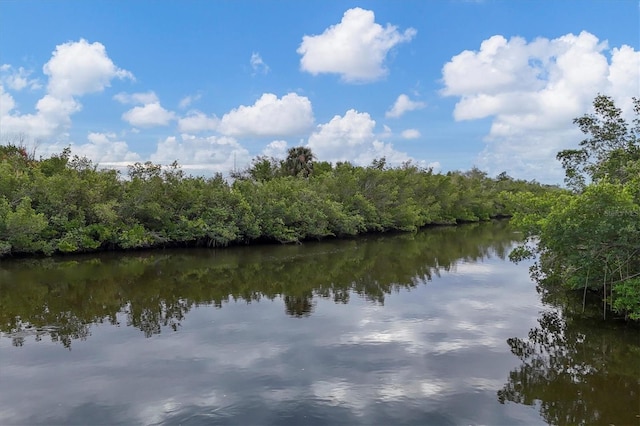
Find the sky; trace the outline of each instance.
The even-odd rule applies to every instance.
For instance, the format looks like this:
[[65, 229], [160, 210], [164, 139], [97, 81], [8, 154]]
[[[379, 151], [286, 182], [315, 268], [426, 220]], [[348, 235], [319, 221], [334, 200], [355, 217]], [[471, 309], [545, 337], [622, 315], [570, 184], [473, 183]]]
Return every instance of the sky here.
[[610, 95], [630, 119], [632, 96], [640, 96], [640, 8], [637, 0], [523, 1], [470, 0], [398, 1], [292, 0], [180, 1], [64, 1], [0, 0], [0, 140], [4, 143], [20, 140], [43, 158], [70, 146], [74, 155], [85, 156], [102, 166], [125, 169], [129, 163], [150, 161], [166, 165], [177, 160], [188, 174], [205, 176], [245, 168], [257, 155], [285, 158], [288, 147], [309, 146], [318, 160], [366, 165], [383, 156], [392, 167], [408, 161], [443, 172], [478, 167], [493, 176], [505, 171], [513, 177], [561, 184], [564, 174], [555, 156], [559, 150], [576, 147], [583, 136], [571, 120], [588, 112], [597, 93]]

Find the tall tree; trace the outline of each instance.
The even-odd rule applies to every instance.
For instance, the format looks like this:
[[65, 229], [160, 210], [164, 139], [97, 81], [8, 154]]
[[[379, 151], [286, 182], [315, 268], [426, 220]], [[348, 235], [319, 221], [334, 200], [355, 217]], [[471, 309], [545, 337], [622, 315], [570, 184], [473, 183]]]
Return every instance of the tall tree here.
[[297, 147], [289, 148], [287, 157], [285, 161], [285, 168], [288, 173], [293, 176], [299, 176], [308, 177], [313, 171], [313, 161], [315, 158], [310, 148], [299, 146]]
[[593, 101], [594, 113], [584, 115], [573, 120], [584, 134], [589, 137], [580, 142], [580, 149], [563, 150], [557, 154], [557, 158], [561, 161], [566, 173], [565, 182], [574, 190], [581, 191], [585, 188], [588, 179], [592, 182], [598, 182], [604, 180], [616, 183], [625, 183], [637, 173], [637, 164], [640, 160], [640, 98], [633, 98], [635, 117], [631, 128], [623, 117], [622, 110], [616, 106], [612, 98], [604, 95], [598, 95]]

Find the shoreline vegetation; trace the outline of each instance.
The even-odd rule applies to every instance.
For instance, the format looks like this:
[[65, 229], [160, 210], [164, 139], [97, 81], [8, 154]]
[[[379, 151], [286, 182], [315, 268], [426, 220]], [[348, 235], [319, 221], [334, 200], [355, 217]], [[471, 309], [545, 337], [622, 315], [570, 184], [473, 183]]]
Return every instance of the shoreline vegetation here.
[[543, 294], [556, 292], [559, 287], [580, 294], [584, 313], [588, 294], [601, 300], [603, 318], [610, 311], [625, 319], [640, 322], [640, 99], [633, 98], [633, 119], [630, 125], [611, 97], [599, 94], [593, 102], [593, 112], [573, 120], [586, 137], [576, 149], [563, 150], [556, 155], [566, 172], [565, 183], [572, 192], [548, 192], [538, 196], [526, 196], [517, 193], [511, 203], [517, 207], [512, 220], [513, 225], [524, 231], [525, 243], [511, 253], [510, 258], [515, 261], [527, 258], [537, 259], [531, 275], [540, 283], [539, 288]]
[[126, 179], [118, 170], [100, 168], [85, 157], [72, 156], [69, 148], [49, 158], [37, 159], [22, 146], [9, 143], [0, 147], [0, 259], [73, 253], [176, 247], [222, 247], [230, 245], [260, 243], [298, 243], [303, 241], [391, 231], [415, 231], [422, 227], [484, 221], [512, 216], [513, 208], [509, 200], [517, 193], [542, 195], [549, 192], [565, 192], [557, 187], [514, 179], [503, 173], [494, 178], [475, 168], [466, 172], [435, 173], [408, 162], [396, 168], [388, 167], [384, 158], [375, 160], [367, 168], [346, 163], [316, 162], [312, 152], [304, 147], [291, 148], [285, 160], [258, 156], [245, 170], [233, 172], [228, 181], [220, 173], [210, 178], [187, 176], [176, 162], [166, 167], [150, 162], [129, 166]]

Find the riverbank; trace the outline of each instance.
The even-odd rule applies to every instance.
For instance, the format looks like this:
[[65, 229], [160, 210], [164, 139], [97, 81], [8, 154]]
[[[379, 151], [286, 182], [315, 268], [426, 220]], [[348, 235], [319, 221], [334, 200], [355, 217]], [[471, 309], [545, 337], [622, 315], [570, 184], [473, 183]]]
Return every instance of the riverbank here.
[[131, 165], [126, 179], [117, 170], [100, 169], [85, 158], [72, 157], [69, 150], [48, 159], [35, 160], [17, 147], [0, 147], [0, 259], [12, 256], [34, 256], [161, 247], [219, 247], [270, 242], [292, 243], [329, 238], [341, 238], [362, 234], [395, 231], [414, 231], [426, 226], [475, 222], [510, 216], [514, 208], [510, 203], [511, 194], [539, 194], [562, 191], [555, 187], [510, 178], [504, 173], [494, 178], [477, 169], [441, 174], [409, 164], [389, 169], [381, 160], [366, 168], [348, 163], [318, 163], [311, 174], [287, 175], [285, 168], [267, 175], [237, 174], [234, 180], [226, 180], [220, 174], [210, 178], [187, 176], [176, 163], [168, 167], [148, 163]]

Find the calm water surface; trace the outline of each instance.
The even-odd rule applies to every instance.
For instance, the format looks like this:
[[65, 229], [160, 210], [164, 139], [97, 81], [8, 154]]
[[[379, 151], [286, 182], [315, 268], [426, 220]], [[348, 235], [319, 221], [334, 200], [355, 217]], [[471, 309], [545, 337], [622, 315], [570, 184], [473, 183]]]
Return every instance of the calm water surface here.
[[416, 234], [380, 236], [288, 246], [239, 247], [222, 250], [162, 251], [0, 263], [0, 425], [63, 424], [301, 425], [372, 424], [378, 425], [563, 424], [640, 424], [640, 341], [637, 329], [583, 315], [567, 297], [537, 292], [528, 275], [528, 264], [513, 265], [505, 257], [519, 237], [504, 223], [425, 230]]

